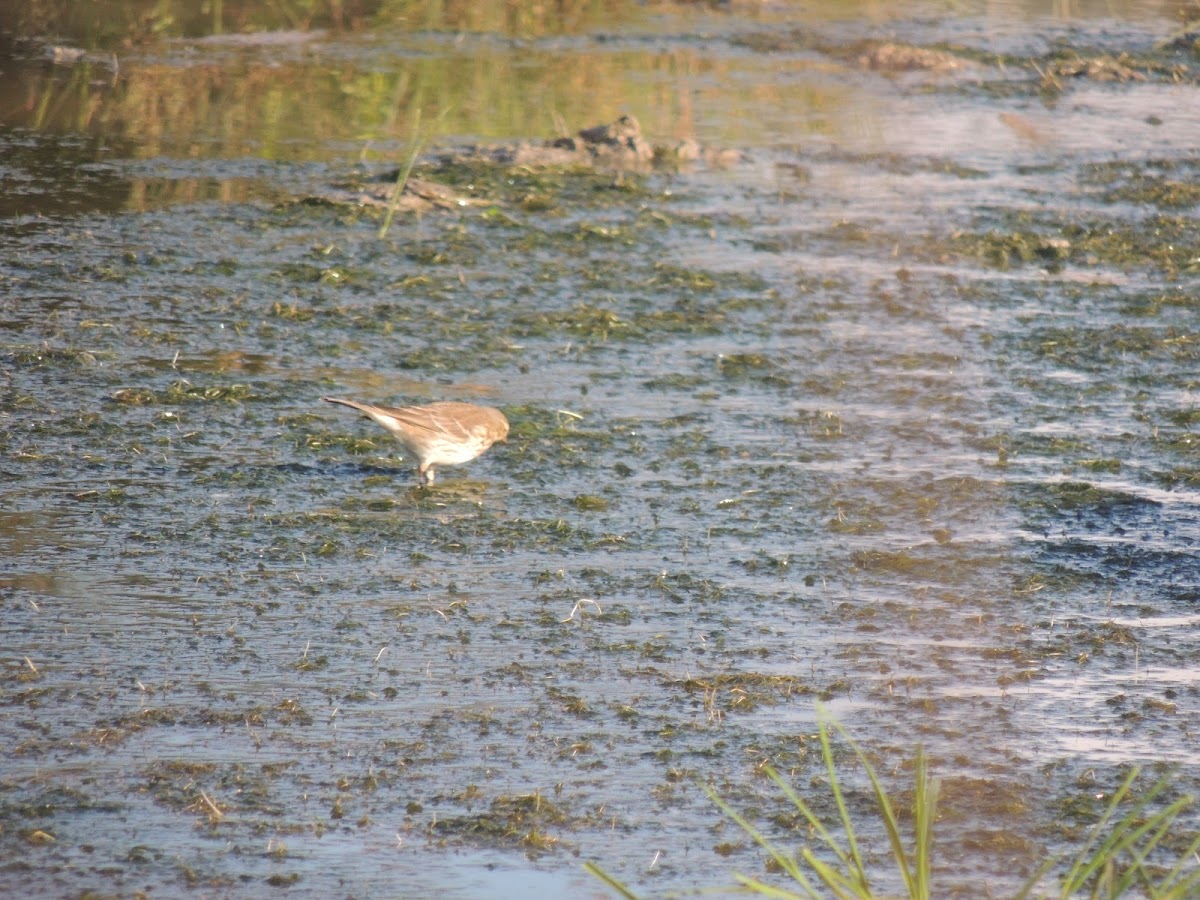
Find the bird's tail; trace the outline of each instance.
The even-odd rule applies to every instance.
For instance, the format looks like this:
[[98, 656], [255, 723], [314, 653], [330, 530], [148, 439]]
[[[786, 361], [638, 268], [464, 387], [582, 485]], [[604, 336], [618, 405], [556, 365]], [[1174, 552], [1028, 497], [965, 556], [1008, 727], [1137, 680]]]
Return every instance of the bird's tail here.
[[370, 408], [369, 405], [350, 400], [331, 397], [321, 397], [323, 401], [347, 406], [365, 412]]

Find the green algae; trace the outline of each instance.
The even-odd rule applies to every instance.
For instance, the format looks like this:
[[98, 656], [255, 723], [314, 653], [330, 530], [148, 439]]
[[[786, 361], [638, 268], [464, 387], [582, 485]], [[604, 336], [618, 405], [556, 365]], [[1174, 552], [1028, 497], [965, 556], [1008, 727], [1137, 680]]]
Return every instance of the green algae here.
[[1172, 277], [1196, 271], [1197, 264], [1193, 250], [1200, 238], [1200, 227], [1192, 217], [1155, 213], [1136, 223], [1123, 218], [1110, 219], [1053, 217], [1034, 223], [1027, 212], [1013, 214], [1014, 223], [1007, 229], [992, 229], [980, 232], [965, 231], [955, 234], [943, 246], [940, 241], [923, 253], [937, 253], [936, 247], [942, 245], [946, 251], [975, 259], [1001, 271], [1037, 263], [1056, 269], [1066, 265], [1087, 267], [1112, 266], [1123, 269], [1151, 269]]
[[242, 403], [269, 399], [266, 395], [256, 392], [250, 385], [242, 384], [214, 385], [195, 385], [186, 380], [179, 379], [168, 385], [165, 389], [157, 390], [150, 388], [123, 388], [113, 393], [113, 400], [122, 404], [139, 406], [156, 404], [177, 405], [204, 402]]
[[1135, 164], [1124, 162], [1094, 163], [1084, 167], [1081, 174], [1085, 184], [1099, 188], [1102, 202], [1153, 206], [1163, 209], [1190, 209], [1200, 202], [1200, 188], [1194, 180], [1200, 166], [1196, 160], [1153, 159]]

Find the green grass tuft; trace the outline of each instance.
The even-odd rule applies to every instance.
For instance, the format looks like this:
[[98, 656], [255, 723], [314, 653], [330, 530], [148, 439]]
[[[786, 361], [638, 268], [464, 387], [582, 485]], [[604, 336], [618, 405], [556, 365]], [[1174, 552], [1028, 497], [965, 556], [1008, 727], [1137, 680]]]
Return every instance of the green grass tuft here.
[[[1195, 863], [1200, 847], [1200, 836], [1179, 854], [1168, 870], [1160, 859], [1152, 866], [1149, 856], [1164, 846], [1177, 819], [1195, 800], [1190, 796], [1181, 797], [1154, 813], [1149, 806], [1169, 787], [1170, 779], [1164, 776], [1131, 804], [1130, 796], [1141, 769], [1134, 768], [1113, 796], [1104, 814], [1091, 829], [1069, 868], [1053, 889], [1042, 886], [1049, 873], [1061, 865], [1066, 855], [1051, 857], [1031, 876], [1016, 895], [1016, 900], [1034, 897], [1086, 897], [1103, 900], [1132, 896], [1171, 900], [1200, 896], [1200, 870]], [[819, 731], [823, 756], [843, 838], [831, 831], [778, 772], [769, 766], [764, 770], [809, 825], [826, 858], [819, 858], [811, 847], [802, 847], [798, 856], [779, 847], [707, 785], [701, 785], [713, 802], [768, 854], [775, 868], [789, 877], [791, 884], [781, 887], [735, 872], [738, 892], [786, 900], [833, 898], [840, 900], [868, 900], [882, 896], [871, 886], [881, 873], [868, 872], [838, 778], [828, 725], [821, 721]], [[841, 725], [832, 722], [832, 728], [848, 743], [872, 784], [877, 814], [882, 819], [894, 864], [909, 900], [928, 900], [933, 895], [931, 880], [934, 841], [933, 824], [937, 817], [940, 780], [929, 775], [924, 749], [919, 745], [915, 753], [911, 840], [905, 845], [895, 807], [866, 756]], [[636, 900], [638, 894], [591, 861], [583, 867], [626, 900]], [[1123, 805], [1129, 808], [1117, 819]]]

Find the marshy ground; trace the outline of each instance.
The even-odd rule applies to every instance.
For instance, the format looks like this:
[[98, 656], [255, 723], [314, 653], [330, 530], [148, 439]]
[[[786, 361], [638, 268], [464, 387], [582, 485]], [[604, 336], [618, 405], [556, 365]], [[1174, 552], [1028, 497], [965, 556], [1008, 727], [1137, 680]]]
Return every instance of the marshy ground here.
[[[807, 831], [761, 770], [773, 764], [819, 809], [826, 803], [815, 715], [824, 704], [900, 786], [919, 742], [944, 786], [936, 846], [945, 895], [1015, 885], [1047, 855], [1073, 846], [1133, 763], [1175, 775], [1172, 796], [1195, 792], [1198, 714], [1200, 246], [1196, 39], [1168, 11], [1060, 19], [910, 9], [886, 20], [733, 7], [619, 7], [610, 16], [522, 26], [456, 23], [251, 40], [157, 40], [122, 51], [118, 73], [99, 50], [65, 67], [23, 44], [13, 51], [21, 88], [3, 96], [4, 219], [0, 221], [0, 740], [0, 887], [48, 895], [147, 894], [418, 896], [603, 895], [579, 864], [590, 859], [647, 893], [726, 883], [731, 870], [762, 874], [763, 856], [706, 798], [697, 778], [784, 842], [803, 843]], [[423, 490], [385, 432], [320, 404], [330, 392], [383, 403], [463, 399], [500, 406], [513, 424], [509, 441]], [[635, 113], [649, 142], [736, 151], [687, 160], [533, 163], [479, 150], [550, 138], [569, 109], [570, 131]], [[355, 196], [393, 181], [413, 142], [407, 111], [421, 105], [428, 143], [411, 176], [450, 201], [401, 210], [381, 238], [385, 210]]]

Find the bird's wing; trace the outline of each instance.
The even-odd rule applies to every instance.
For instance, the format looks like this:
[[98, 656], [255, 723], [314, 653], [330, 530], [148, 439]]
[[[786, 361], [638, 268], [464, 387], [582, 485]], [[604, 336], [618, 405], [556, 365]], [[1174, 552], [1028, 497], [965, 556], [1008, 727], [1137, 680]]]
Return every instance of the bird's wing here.
[[473, 429], [468, 429], [459, 419], [445, 411], [440, 411], [435, 407], [375, 407], [378, 411], [394, 419], [405, 426], [432, 436], [439, 436], [455, 438], [465, 438], [471, 435]]

